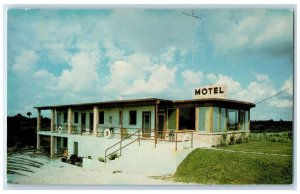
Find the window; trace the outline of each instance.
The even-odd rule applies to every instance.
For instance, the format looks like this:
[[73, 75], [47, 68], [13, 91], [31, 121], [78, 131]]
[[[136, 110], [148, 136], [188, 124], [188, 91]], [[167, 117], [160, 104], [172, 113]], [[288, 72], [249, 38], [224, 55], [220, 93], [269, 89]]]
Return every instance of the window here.
[[171, 130], [176, 130], [176, 109], [168, 109], [168, 129]]
[[119, 114], [119, 125], [122, 125], [122, 111], [120, 109]]
[[78, 123], [78, 112], [74, 112], [74, 123]]
[[245, 130], [249, 130], [249, 111], [245, 111]]
[[99, 124], [104, 124], [104, 111], [99, 111]]
[[239, 125], [238, 120], [239, 122], [238, 117], [238, 112], [240, 111], [232, 109], [228, 109], [227, 113], [228, 115], [228, 128], [229, 132], [231, 130], [238, 130], [238, 123]]
[[220, 111], [220, 132], [224, 132], [226, 129], [226, 109], [225, 108], [221, 108]]
[[238, 129], [244, 131], [245, 129], [245, 112], [242, 110], [240, 110], [240, 114], [239, 118], [240, 118], [239, 120], [240, 124], [240, 129]]
[[220, 131], [219, 124], [219, 107], [213, 107], [213, 132], [218, 132]]
[[210, 117], [211, 119], [210, 111], [210, 107], [201, 107], [197, 109], [199, 110], [198, 113], [198, 127], [199, 131], [206, 132], [210, 132]]
[[136, 119], [137, 121], [136, 116], [136, 111], [129, 111], [129, 125], [136, 125]]
[[66, 111], [65, 113], [64, 111], [63, 116], [64, 123], [67, 123], [68, 121], [68, 117], [67, 119], [68, 116]]

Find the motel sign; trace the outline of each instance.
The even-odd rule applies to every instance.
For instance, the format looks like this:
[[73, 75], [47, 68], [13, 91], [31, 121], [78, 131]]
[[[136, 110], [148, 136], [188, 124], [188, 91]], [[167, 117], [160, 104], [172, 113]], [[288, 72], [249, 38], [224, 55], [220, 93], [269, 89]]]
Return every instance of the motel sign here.
[[207, 98], [226, 98], [227, 96], [227, 87], [224, 85], [211, 85], [209, 86], [203, 87], [199, 87], [194, 89], [194, 98], [198, 99]]

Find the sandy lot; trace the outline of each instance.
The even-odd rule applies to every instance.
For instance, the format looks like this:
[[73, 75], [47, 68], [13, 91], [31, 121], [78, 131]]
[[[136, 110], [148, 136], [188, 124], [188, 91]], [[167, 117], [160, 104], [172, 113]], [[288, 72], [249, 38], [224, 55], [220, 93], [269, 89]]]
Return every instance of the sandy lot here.
[[[104, 171], [98, 170], [89, 170], [69, 164], [61, 162], [60, 159], [51, 160], [44, 156], [40, 156], [25, 154], [19, 154], [8, 157], [8, 166], [13, 165], [19, 167], [25, 167], [28, 171], [14, 169], [13, 171], [21, 174], [7, 174], [7, 178], [8, 184], [32, 184], [36, 185], [43, 184], [57, 184], [70, 185], [68, 184], [77, 185], [144, 185], [182, 185], [182, 183], [178, 183], [174, 182], [169, 178], [166, 179], [150, 177], [144, 175], [134, 174], [129, 174], [121, 172], [114, 173], [114, 172], [108, 170]], [[21, 164], [14, 163], [14, 161], [17, 157], [19, 161], [31, 161], [38, 162], [41, 164], [39, 168]]]

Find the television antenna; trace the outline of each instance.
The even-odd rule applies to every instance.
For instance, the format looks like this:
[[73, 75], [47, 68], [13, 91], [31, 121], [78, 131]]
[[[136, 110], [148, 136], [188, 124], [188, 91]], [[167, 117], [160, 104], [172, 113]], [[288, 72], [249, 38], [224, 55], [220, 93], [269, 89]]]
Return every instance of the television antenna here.
[[[182, 12], [181, 14], [185, 15], [189, 17], [192, 17], [192, 24], [195, 29], [195, 21], [197, 20], [201, 20], [202, 18], [196, 15], [195, 14], [193, 9], [192, 8], [191, 13]], [[193, 43], [192, 48], [192, 68], [194, 65], [194, 45], [196, 33], [192, 36], [192, 45]]]

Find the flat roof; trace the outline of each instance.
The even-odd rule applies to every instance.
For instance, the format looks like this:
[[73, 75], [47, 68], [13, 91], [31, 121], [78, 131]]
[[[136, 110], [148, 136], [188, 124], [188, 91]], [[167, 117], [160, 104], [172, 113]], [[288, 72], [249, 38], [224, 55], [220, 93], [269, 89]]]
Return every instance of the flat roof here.
[[253, 103], [242, 101], [228, 99], [216, 98], [197, 99], [179, 100], [170, 100], [155, 98], [143, 98], [139, 99], [122, 100], [106, 101], [99, 102], [83, 103], [69, 104], [61, 105], [55, 105], [43, 106], [33, 107], [41, 110], [45, 110], [55, 108], [66, 108], [70, 107], [87, 108], [93, 106], [111, 107], [122, 106], [146, 105], [153, 105], [162, 103], [169, 104], [181, 104], [190, 103], [195, 104], [193, 103], [212, 102], [218, 102], [232, 104], [236, 104], [249, 107], [250, 108], [255, 107], [255, 104]]

